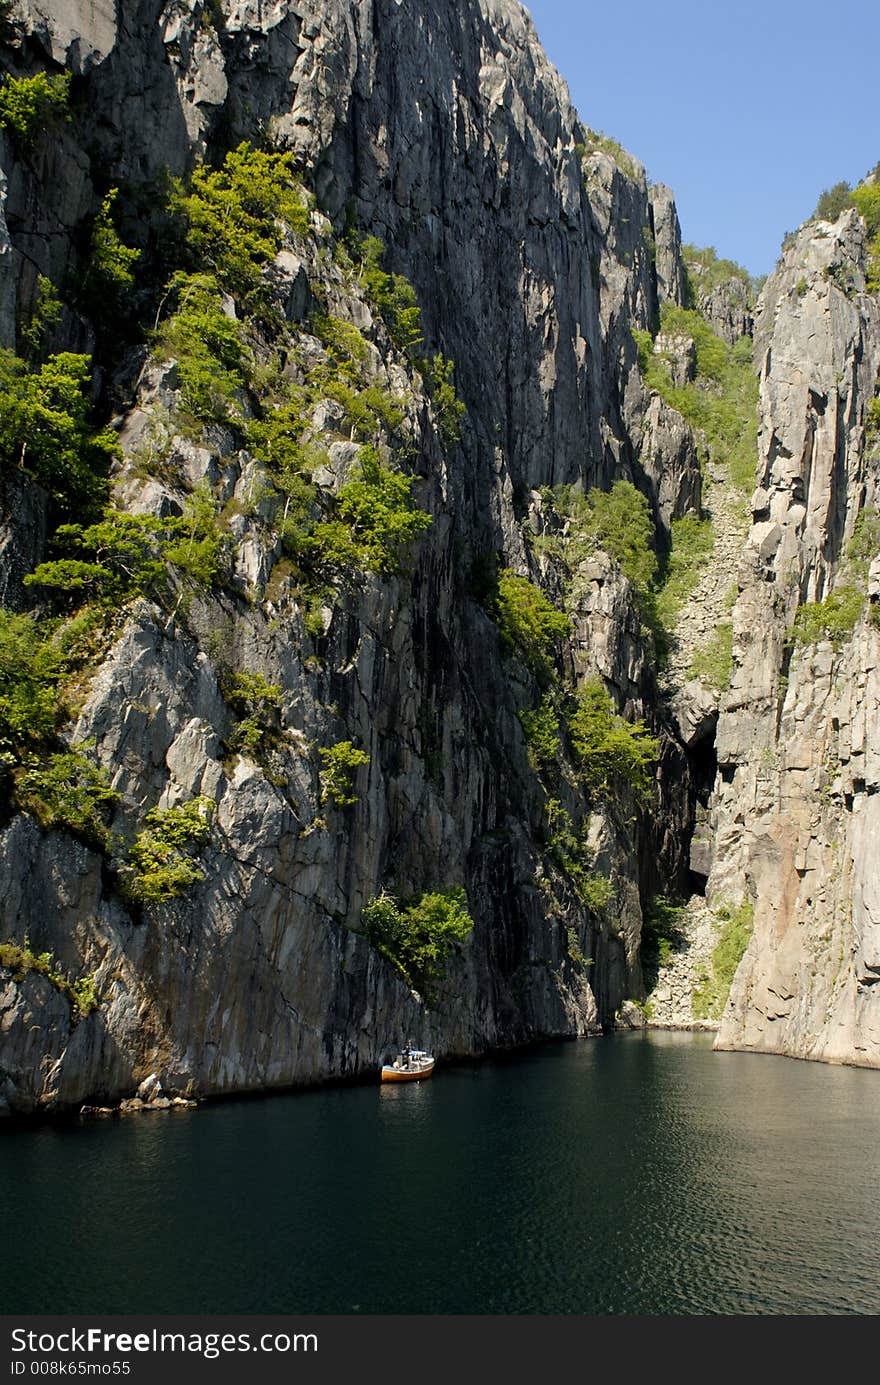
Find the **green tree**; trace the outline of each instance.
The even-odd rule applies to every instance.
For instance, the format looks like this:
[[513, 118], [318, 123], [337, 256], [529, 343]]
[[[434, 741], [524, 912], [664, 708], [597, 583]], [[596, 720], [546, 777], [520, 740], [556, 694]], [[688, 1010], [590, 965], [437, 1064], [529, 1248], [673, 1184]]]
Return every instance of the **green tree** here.
[[299, 235], [308, 232], [309, 214], [293, 172], [293, 154], [268, 152], [244, 142], [228, 153], [219, 169], [202, 165], [195, 169], [187, 186], [178, 180], [172, 189], [171, 208], [184, 222], [186, 251], [193, 269], [212, 273], [224, 290], [243, 299], [259, 298], [262, 268], [274, 259], [282, 244], [283, 222]]
[[57, 688], [65, 668], [64, 656], [32, 614], [13, 613], [0, 608], [0, 757], [8, 764], [14, 761], [24, 749], [52, 735], [59, 715]]
[[45, 562], [24, 579], [25, 584], [53, 589], [71, 605], [85, 598], [112, 607], [137, 595], [148, 595], [161, 602], [165, 595], [169, 563], [200, 585], [209, 586], [217, 580], [225, 538], [216, 527], [214, 500], [204, 485], [188, 497], [182, 516], [138, 515], [108, 507], [99, 522], [88, 526], [69, 524], [59, 526], [53, 538], [53, 546], [71, 555]]
[[137, 835], [129, 853], [130, 865], [124, 868], [125, 889], [133, 899], [148, 903], [162, 902], [181, 896], [192, 885], [205, 878], [193, 854], [204, 846], [210, 835], [214, 803], [206, 796], [199, 796], [184, 804], [167, 810], [153, 809], [146, 814], [144, 829]]
[[34, 816], [43, 828], [65, 828], [93, 845], [105, 850], [108, 842], [107, 812], [121, 797], [111, 786], [106, 773], [83, 755], [80, 749], [52, 754], [41, 761], [30, 759], [17, 781], [16, 794], [19, 805]]
[[20, 338], [24, 357], [32, 368], [40, 365], [45, 359], [45, 349], [60, 320], [62, 313], [62, 302], [54, 284], [45, 276], [39, 274], [33, 310], [27, 325], [20, 329]]
[[243, 340], [241, 325], [224, 310], [223, 297], [217, 280], [206, 274], [177, 274], [171, 284], [178, 300], [177, 311], [161, 326], [155, 337], [156, 350], [161, 357], [176, 360], [183, 405], [194, 418], [202, 422], [227, 422], [239, 419], [240, 411], [236, 396], [244, 388], [252, 362], [251, 355]]
[[464, 941], [474, 926], [464, 889], [427, 892], [411, 902], [401, 903], [392, 895], [384, 891], [365, 906], [361, 915], [361, 926], [370, 943], [396, 967], [409, 985], [420, 992], [429, 1004], [434, 1003], [437, 987], [442, 977], [444, 963], [454, 945]]
[[528, 748], [529, 761], [533, 769], [539, 772], [555, 762], [561, 749], [561, 728], [557, 694], [550, 690], [542, 698], [538, 708], [532, 710], [524, 709], [519, 711], [518, 715], [522, 725]]
[[0, 128], [8, 129], [22, 149], [26, 149], [34, 144], [38, 136], [58, 121], [70, 119], [69, 96], [71, 74], [65, 73], [51, 76], [45, 72], [39, 72], [31, 76], [17, 78], [8, 75], [0, 86]]
[[431, 516], [416, 506], [412, 497], [412, 478], [381, 464], [374, 450], [364, 446], [360, 455], [360, 473], [344, 484], [335, 497], [331, 518], [315, 526], [309, 538], [308, 555], [319, 566], [348, 569], [368, 569], [386, 576], [400, 571], [401, 551], [430, 526]]
[[587, 499], [589, 511], [588, 525], [599, 546], [618, 562], [624, 574], [638, 592], [644, 592], [652, 585], [657, 573], [657, 559], [652, 547], [654, 531], [649, 502], [629, 481], [617, 480], [609, 492], [592, 489]]
[[439, 354], [434, 355], [429, 367], [429, 385], [434, 409], [441, 435], [448, 444], [460, 441], [463, 421], [467, 412], [465, 404], [457, 395], [454, 384], [454, 362]]
[[226, 700], [241, 718], [233, 734], [230, 747], [234, 752], [243, 750], [252, 755], [259, 755], [277, 733], [278, 713], [281, 706], [281, 684], [269, 684], [264, 674], [245, 671], [234, 673], [224, 689]]
[[154, 593], [159, 582], [165, 575], [165, 564], [160, 555], [161, 541], [168, 531], [168, 522], [155, 516], [130, 514], [109, 508], [100, 521], [88, 526], [69, 524], [60, 526], [52, 539], [55, 546], [83, 556], [65, 557], [40, 564], [34, 572], [25, 578], [25, 584], [53, 588], [71, 601], [91, 599], [113, 606], [135, 594]]
[[330, 802], [338, 809], [353, 805], [359, 800], [353, 790], [358, 770], [370, 762], [370, 755], [354, 747], [350, 740], [340, 742], [328, 747], [321, 747], [318, 752], [323, 765], [320, 775], [321, 799], [322, 804]]
[[508, 568], [498, 572], [493, 604], [493, 612], [503, 644], [509, 649], [518, 651], [534, 674], [543, 681], [552, 675], [552, 659], [556, 642], [569, 634], [570, 626], [567, 616], [555, 608], [539, 587], [528, 579], [519, 576]]
[[140, 257], [140, 251], [124, 244], [115, 226], [113, 211], [120, 190], [114, 187], [105, 195], [93, 225], [89, 254], [83, 286], [83, 297], [91, 313], [112, 324], [112, 315], [120, 311], [120, 306], [135, 284], [135, 267]]
[[828, 639], [836, 649], [851, 635], [861, 616], [865, 603], [865, 593], [853, 585], [842, 584], [821, 601], [805, 603], [800, 607], [796, 615], [792, 632], [796, 644], [812, 644]]
[[836, 221], [845, 209], [852, 204], [852, 190], [849, 183], [845, 181], [839, 181], [830, 188], [822, 191], [812, 217], [832, 222]]
[[5, 349], [0, 352], [0, 466], [21, 469], [34, 477], [64, 509], [73, 509], [88, 515], [98, 510], [106, 494], [110, 462], [119, 450], [116, 436], [110, 429], [96, 430], [91, 426], [88, 393], [90, 382], [90, 357], [67, 353], [52, 356], [36, 370], [30, 371], [23, 360]]
[[587, 680], [577, 691], [574, 709], [568, 721], [571, 742], [584, 784], [591, 793], [604, 796], [612, 792], [616, 786], [626, 785], [638, 801], [647, 802], [652, 786], [652, 772], [659, 754], [659, 741], [651, 736], [642, 721], [630, 723], [616, 713], [601, 678]]
[[384, 270], [382, 263], [386, 254], [383, 242], [375, 236], [366, 236], [361, 240], [357, 249], [362, 261], [361, 276], [368, 294], [379, 311], [394, 345], [412, 357], [423, 339], [420, 311], [413, 287], [404, 276]]

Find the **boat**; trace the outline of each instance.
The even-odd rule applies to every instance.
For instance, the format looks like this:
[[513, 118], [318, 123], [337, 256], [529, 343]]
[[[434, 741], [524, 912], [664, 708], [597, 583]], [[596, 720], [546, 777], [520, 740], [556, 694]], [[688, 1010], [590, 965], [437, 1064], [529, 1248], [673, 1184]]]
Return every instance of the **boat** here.
[[391, 1064], [383, 1064], [381, 1071], [381, 1082], [396, 1082], [417, 1081], [430, 1077], [434, 1067], [434, 1057], [425, 1051], [408, 1048], [403, 1049]]

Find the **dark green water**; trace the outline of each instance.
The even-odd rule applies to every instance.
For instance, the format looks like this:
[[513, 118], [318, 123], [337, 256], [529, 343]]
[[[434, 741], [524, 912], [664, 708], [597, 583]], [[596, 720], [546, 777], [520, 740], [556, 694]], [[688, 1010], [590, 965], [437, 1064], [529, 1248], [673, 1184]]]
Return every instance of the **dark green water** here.
[[706, 1037], [654, 1033], [551, 1046], [508, 1061], [445, 1069], [420, 1086], [340, 1088], [78, 1126], [6, 1131], [0, 1138], [4, 1252], [0, 1258], [0, 1312], [709, 1313], [879, 1313], [880, 1303], [880, 1073], [754, 1056], [713, 1053]]

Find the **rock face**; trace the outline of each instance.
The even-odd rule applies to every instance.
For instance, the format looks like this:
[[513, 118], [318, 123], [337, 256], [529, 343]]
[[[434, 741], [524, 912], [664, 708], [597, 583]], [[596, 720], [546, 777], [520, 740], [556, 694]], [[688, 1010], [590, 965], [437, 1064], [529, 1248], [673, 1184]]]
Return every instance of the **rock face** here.
[[[177, 398], [175, 368], [148, 364], [117, 419], [125, 459], [114, 478], [115, 502], [136, 513], [173, 514], [199, 481], [233, 509], [234, 573], [229, 592], [195, 599], [177, 622], [144, 600], [123, 611], [70, 734], [105, 766], [123, 800], [114, 826], [129, 833], [145, 812], [205, 795], [216, 804], [202, 882], [176, 902], [134, 910], [113, 884], [100, 853], [21, 814], [3, 829], [2, 935], [50, 952], [67, 975], [93, 975], [101, 1005], [79, 1021], [42, 975], [8, 981], [3, 1017], [2, 1098], [16, 1110], [130, 1099], [148, 1077], [168, 1097], [302, 1083], [374, 1070], [387, 1048], [405, 1041], [460, 1054], [552, 1034], [595, 1034], [640, 987], [641, 899], [664, 877], [687, 875], [687, 830], [660, 800], [652, 818], [621, 805], [592, 812], [583, 824], [593, 864], [616, 888], [613, 918], [590, 910], [574, 893], [546, 845], [546, 793], [530, 765], [518, 711], [535, 699], [533, 675], [507, 653], [470, 587], [474, 559], [496, 550], [517, 573], [539, 577], [522, 537], [522, 495], [537, 486], [633, 479], [649, 498], [659, 525], [700, 504], [696, 444], [677, 414], [647, 408], [630, 331], [656, 319], [659, 287], [649, 248], [650, 202], [643, 170], [630, 174], [603, 152], [580, 158], [583, 129], [522, 8], [498, 1], [412, 8], [391, 4], [224, 4], [225, 23], [199, 2], [133, 6], [114, 37], [109, 13], [31, 9], [31, 32], [84, 77], [93, 120], [69, 127], [26, 168], [7, 150], [14, 224], [56, 227], [33, 265], [14, 236], [19, 302], [30, 303], [36, 270], [59, 280], [76, 270], [84, 233], [108, 180], [146, 187], [162, 162], [183, 173], [221, 131], [228, 146], [264, 127], [295, 152], [328, 218], [352, 218], [387, 241], [391, 268], [407, 273], [418, 294], [427, 345], [452, 357], [468, 418], [459, 445], [442, 443], [421, 380], [391, 353], [370, 349], [375, 384], [405, 392], [421, 502], [434, 517], [407, 574], [366, 578], [359, 591], [321, 613], [318, 633], [277, 572], [281, 546], [253, 498], [262, 484], [258, 465], [224, 437], [168, 441], [163, 472], [143, 478], [154, 430]], [[621, 711], [650, 717], [665, 744], [659, 773], [687, 793], [687, 764], [656, 704], [629, 585], [601, 553], [581, 586], [565, 663], [574, 682], [601, 674]], [[465, 886], [475, 926], [430, 1008], [357, 930], [361, 907], [385, 886], [406, 892]], [[328, 219], [316, 216], [313, 237], [286, 245], [272, 272], [272, 291], [287, 321], [303, 322], [318, 297], [347, 320], [373, 331], [371, 306], [331, 262]], [[254, 669], [283, 690], [274, 768], [228, 748], [235, 720], [223, 695], [223, 668]], [[350, 809], [322, 806], [316, 748], [349, 739], [371, 756]], [[315, 479], [332, 493], [352, 471], [359, 448], [335, 435], [340, 408], [330, 399], [315, 412], [313, 427], [327, 438], [327, 462]], [[9, 544], [32, 567], [44, 541], [22, 509], [9, 513]], [[675, 274], [674, 206], [668, 203], [666, 265]], [[576, 794], [565, 805], [578, 822], [584, 809]], [[90, 158], [101, 162], [101, 187], [93, 186]]]
[[684, 307], [686, 296], [686, 281], [682, 258], [681, 233], [673, 195], [670, 189], [662, 184], [654, 184], [650, 191], [651, 219], [655, 248], [658, 295], [661, 303], [668, 302]]
[[[632, 331], [656, 328], [660, 303], [685, 301], [678, 220], [668, 189], [648, 189], [641, 165], [586, 149], [587, 135], [523, 8], [509, 0], [264, 3], [139, 0], [119, 23], [113, 5], [19, 5], [18, 61], [35, 46], [80, 76], [83, 111], [25, 161], [4, 141], [10, 247], [0, 238], [0, 333], [31, 312], [37, 275], [76, 281], [92, 221], [109, 184], [127, 188], [147, 247], [156, 177], [258, 137], [292, 151], [316, 200], [308, 234], [290, 233], [265, 279], [274, 312], [298, 330], [299, 363], [327, 364], [327, 351], [309, 329], [317, 306], [364, 331], [370, 382], [401, 400], [403, 456], [431, 525], [403, 567], [310, 607], [286, 571], [261, 462], [225, 427], [185, 438], [167, 424], [179, 403], [180, 371], [137, 350], [102, 367], [95, 396], [114, 411], [123, 456], [112, 477], [114, 503], [135, 514], [177, 515], [200, 484], [222, 505], [233, 547], [229, 582], [167, 611], [142, 598], [121, 608], [64, 736], [89, 747], [121, 796], [111, 827], [130, 838], [148, 813], [207, 796], [215, 808], [200, 881], [172, 902], [133, 906], [101, 851], [22, 812], [3, 819], [0, 835], [0, 941], [51, 953], [63, 974], [93, 977], [100, 1004], [79, 1019], [62, 988], [36, 970], [0, 969], [0, 1107], [27, 1112], [130, 1099], [133, 1109], [205, 1094], [305, 1083], [374, 1071], [388, 1048], [407, 1041], [450, 1055], [556, 1035], [596, 1034], [642, 997], [641, 908], [651, 894], [686, 890], [694, 824], [716, 734], [719, 777], [700, 823], [700, 870], [711, 896], [756, 892], [756, 931], [723, 1020], [720, 1042], [876, 1062], [877, 886], [870, 855], [875, 779], [871, 748], [877, 633], [864, 620], [846, 647], [785, 652], [796, 605], [833, 587], [859, 504], [875, 495], [862, 429], [878, 366], [877, 303], [864, 295], [864, 234], [856, 217], [804, 233], [764, 292], [758, 330], [762, 375], [762, 463], [735, 614], [737, 676], [722, 704], [692, 687], [672, 708], [658, 690], [629, 581], [600, 549], [577, 566], [559, 659], [572, 688], [600, 676], [622, 715], [646, 719], [661, 745], [650, 812], [625, 798], [593, 802], [564, 774], [552, 797], [531, 760], [519, 713], [538, 705], [541, 680], [502, 644], [476, 579], [487, 557], [563, 601], [560, 571], [542, 552], [544, 487], [632, 481], [647, 498], [659, 533], [703, 505], [698, 443], [684, 419], [642, 386]], [[475, 929], [454, 952], [430, 1006], [359, 931], [362, 906], [386, 887], [410, 895], [463, 886]], [[449, 356], [467, 413], [460, 440], [446, 433], [422, 374], [392, 343], [359, 279], [340, 268], [336, 235], [352, 222], [386, 241], [389, 267], [412, 281], [421, 308], [425, 353]], [[46, 554], [47, 500], [17, 474], [4, 482], [1, 545], [5, 605], [30, 604], [21, 576]], [[281, 690], [270, 755], [241, 743], [228, 693], [230, 670], [256, 673]], [[330, 497], [356, 472], [362, 445], [339, 431], [344, 409], [329, 397], [313, 409], [310, 433], [324, 448], [313, 482]], [[318, 749], [349, 741], [367, 753], [348, 807], [326, 802]], [[611, 907], [584, 903], [552, 828], [566, 817], [593, 873], [611, 883]], [[78, 307], [65, 314], [56, 349], [91, 350], [95, 327]], [[837, 973], [823, 960], [810, 980], [803, 944], [821, 951], [830, 925]]]
[[752, 502], [755, 516], [741, 564], [739, 597], [733, 613], [735, 666], [731, 689], [722, 702], [716, 739], [720, 775], [710, 810], [714, 843], [709, 895], [741, 894], [745, 885], [755, 900], [755, 933], [736, 977], [719, 1035], [719, 1045], [876, 1065], [880, 1062], [880, 996], [877, 983], [877, 760], [875, 752], [880, 637], [866, 602], [854, 628], [808, 644], [789, 640], [795, 610], [852, 585], [864, 594], [867, 578], [847, 552], [859, 514], [877, 514], [879, 456], [864, 426], [880, 370], [880, 308], [864, 290], [864, 228], [856, 214], [847, 211], [835, 225], [808, 223], [786, 250], [759, 303], [756, 340], [761, 371], [758, 489]]
[[754, 323], [750, 302], [748, 285], [740, 278], [733, 277], [709, 290], [698, 294], [697, 303], [699, 310], [710, 324], [717, 335], [730, 345], [734, 345], [741, 337], [753, 335]]

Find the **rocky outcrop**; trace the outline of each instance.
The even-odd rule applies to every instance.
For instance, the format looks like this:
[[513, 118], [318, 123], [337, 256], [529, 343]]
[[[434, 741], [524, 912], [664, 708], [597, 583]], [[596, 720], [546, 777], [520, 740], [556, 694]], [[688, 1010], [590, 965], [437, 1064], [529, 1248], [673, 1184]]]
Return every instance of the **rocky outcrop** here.
[[85, 72], [103, 61], [113, 49], [117, 39], [117, 18], [115, 0], [13, 0], [11, 19], [20, 32], [40, 45], [48, 57], [61, 66], [66, 66], [75, 73]]
[[697, 307], [717, 335], [731, 346], [744, 336], [753, 336], [754, 320], [749, 285], [741, 278], [734, 276], [704, 292], [698, 292]]
[[836, 224], [810, 223], [790, 243], [759, 304], [756, 340], [761, 368], [758, 488], [752, 502], [754, 517], [740, 572], [740, 594], [733, 613], [735, 666], [730, 692], [722, 700], [716, 744], [720, 773], [710, 812], [715, 845], [708, 892], [715, 898], [751, 893], [755, 901], [755, 932], [735, 980], [720, 1031], [719, 1045], [874, 1065], [880, 1064], [880, 1013], [876, 977], [876, 851], [870, 846], [878, 781], [870, 730], [877, 713], [876, 675], [880, 638], [865, 605], [850, 634], [845, 625], [808, 644], [791, 638], [797, 608], [852, 586], [866, 595], [866, 574], [846, 556], [858, 515], [878, 510], [878, 457], [863, 428], [880, 369], [880, 307], [864, 290], [864, 228], [856, 214], [847, 211]]
[[686, 279], [682, 258], [681, 232], [673, 194], [667, 186], [658, 183], [653, 185], [650, 192], [651, 223], [655, 252], [655, 258], [659, 303], [669, 302], [678, 306], [684, 306], [686, 299]]

